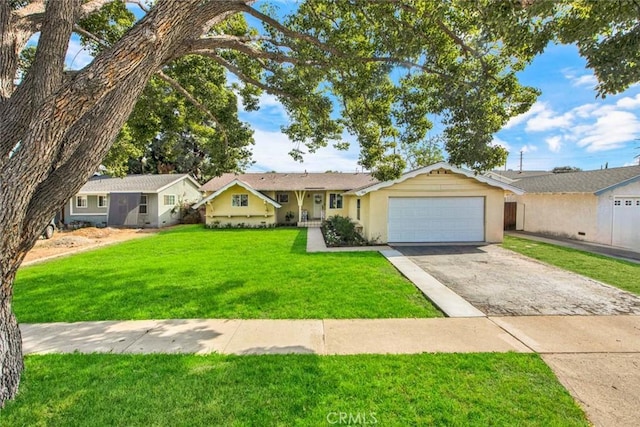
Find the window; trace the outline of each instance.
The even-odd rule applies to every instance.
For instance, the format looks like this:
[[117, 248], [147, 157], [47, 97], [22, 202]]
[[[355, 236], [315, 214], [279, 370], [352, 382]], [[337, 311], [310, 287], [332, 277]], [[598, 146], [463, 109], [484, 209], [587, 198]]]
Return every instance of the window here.
[[359, 199], [357, 199], [356, 204], [356, 211], [357, 215], [356, 216], [357, 220], [360, 220], [360, 215], [361, 209], [360, 211], [361, 205], [361, 200]]
[[614, 203], [615, 206], [619, 206], [621, 205], [621, 201], [619, 200], [615, 200]]
[[329, 196], [329, 208], [332, 209], [342, 209], [343, 205], [343, 199], [341, 194], [334, 193], [330, 193]]
[[640, 206], [640, 200], [639, 200], [637, 201], [636, 202], [636, 206]]
[[88, 206], [87, 196], [76, 196], [76, 205], [74, 205], [78, 208], [87, 208]]
[[248, 205], [248, 195], [246, 194], [234, 194], [236, 195], [232, 195], [232, 206], [235, 207], [247, 207]]
[[108, 200], [106, 195], [101, 195], [97, 196], [97, 206], [100, 208], [104, 208], [108, 207]]
[[632, 206], [632, 201], [630, 200], [626, 200], [625, 202], [625, 206]]
[[139, 209], [139, 213], [142, 214], [147, 214], [147, 195], [141, 195], [140, 198]]
[[172, 206], [176, 204], [176, 196], [174, 195], [164, 195], [163, 200], [163, 204], [166, 206]]
[[289, 202], [289, 194], [283, 193], [278, 193], [277, 196], [277, 202], [281, 204], [288, 204]]

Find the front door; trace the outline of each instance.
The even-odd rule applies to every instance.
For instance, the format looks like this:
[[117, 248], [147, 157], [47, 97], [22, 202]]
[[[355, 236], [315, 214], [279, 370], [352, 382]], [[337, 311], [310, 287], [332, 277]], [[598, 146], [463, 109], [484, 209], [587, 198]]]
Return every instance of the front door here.
[[324, 207], [324, 194], [320, 193], [317, 193], [313, 195], [313, 217], [314, 219], [318, 219], [322, 218], [322, 214]]

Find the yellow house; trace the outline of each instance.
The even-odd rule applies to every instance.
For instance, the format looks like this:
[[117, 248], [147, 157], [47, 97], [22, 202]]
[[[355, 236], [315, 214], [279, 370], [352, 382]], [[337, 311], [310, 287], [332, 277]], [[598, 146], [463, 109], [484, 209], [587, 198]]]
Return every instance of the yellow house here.
[[396, 180], [379, 182], [368, 174], [338, 173], [312, 174], [252, 173], [239, 175], [227, 174], [209, 181], [201, 189], [206, 197], [193, 207], [206, 206], [206, 223], [210, 226], [236, 225], [240, 224], [251, 225], [296, 224], [300, 226], [318, 225], [322, 219], [337, 215], [350, 217], [366, 239], [382, 243], [473, 242], [501, 242], [503, 237], [504, 194], [523, 194], [522, 190], [500, 181], [442, 162], [406, 173]]

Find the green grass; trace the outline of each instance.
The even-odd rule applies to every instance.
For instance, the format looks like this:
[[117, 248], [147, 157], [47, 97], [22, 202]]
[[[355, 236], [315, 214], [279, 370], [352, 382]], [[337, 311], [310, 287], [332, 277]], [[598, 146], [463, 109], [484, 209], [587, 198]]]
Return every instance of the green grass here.
[[640, 295], [640, 264], [633, 263], [604, 256], [550, 244], [508, 236], [504, 237], [503, 247], [544, 262], [594, 279], [627, 291]]
[[179, 318], [363, 318], [434, 317], [442, 315], [410, 282], [403, 277], [378, 253], [370, 252], [306, 254], [306, 230], [295, 229], [247, 230], [207, 230], [199, 226], [184, 226], [145, 238], [21, 269], [15, 281], [14, 310], [20, 322], [27, 323], [39, 322]]
[[588, 424], [582, 412], [539, 357], [532, 354], [447, 354], [336, 356], [294, 355], [247, 356], [123, 355], [52, 355], [27, 357], [25, 375], [16, 401], [9, 402], [0, 415], [1, 425], [164, 426], [307, 426], [338, 425], [339, 412], [359, 417], [360, 423], [397, 426], [420, 425], [481, 425], [584, 426]]

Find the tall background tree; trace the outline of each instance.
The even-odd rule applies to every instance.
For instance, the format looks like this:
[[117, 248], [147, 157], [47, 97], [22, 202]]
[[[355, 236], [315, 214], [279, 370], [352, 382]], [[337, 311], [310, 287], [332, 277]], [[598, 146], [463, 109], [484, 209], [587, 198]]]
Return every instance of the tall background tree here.
[[[149, 4], [134, 1], [145, 13], [137, 21], [122, 7], [126, 0], [0, 0], [0, 403], [15, 396], [23, 367], [20, 332], [11, 308], [14, 276], [24, 257], [55, 210], [76, 193], [103, 160], [113, 167], [166, 167], [167, 159], [183, 156], [178, 163], [212, 169], [211, 173], [241, 168], [248, 160], [251, 132], [237, 117], [236, 96], [241, 95], [247, 111], [257, 107], [257, 98], [263, 90], [279, 98], [291, 119], [283, 130], [295, 144], [291, 152], [296, 159], [329, 143], [346, 148], [340, 137], [345, 130], [355, 135], [361, 148], [359, 163], [381, 179], [397, 177], [407, 165], [398, 144], [409, 147], [423, 142], [433, 125], [428, 116], [441, 118], [445, 148], [450, 162], [482, 171], [504, 163], [506, 150], [491, 144], [492, 136], [509, 118], [526, 111], [538, 96], [535, 89], [520, 86], [515, 74], [555, 36], [562, 41], [577, 40], [601, 80], [603, 94], [634, 81], [633, 61], [616, 68], [626, 77], [609, 79], [608, 59], [598, 63], [597, 58], [621, 44], [632, 60], [639, 53], [631, 48], [636, 30], [628, 17], [637, 10], [627, 1], [622, 12], [607, 10], [593, 2], [541, 2], [388, 0], [384, 1], [304, 0], [286, 17], [267, 4], [255, 8], [252, 0], [158, 0]], [[65, 56], [70, 39], [75, 34], [94, 47], [95, 59], [80, 70], [65, 70]], [[593, 23], [590, 30], [571, 32], [572, 23]], [[615, 35], [606, 34], [606, 22], [615, 22]], [[39, 34], [33, 50], [26, 47], [34, 34]], [[603, 50], [597, 50], [602, 40], [612, 40]], [[140, 165], [128, 165], [128, 158], [139, 159]], [[115, 141], [118, 148], [106, 158]]]

